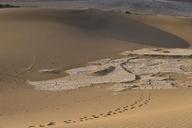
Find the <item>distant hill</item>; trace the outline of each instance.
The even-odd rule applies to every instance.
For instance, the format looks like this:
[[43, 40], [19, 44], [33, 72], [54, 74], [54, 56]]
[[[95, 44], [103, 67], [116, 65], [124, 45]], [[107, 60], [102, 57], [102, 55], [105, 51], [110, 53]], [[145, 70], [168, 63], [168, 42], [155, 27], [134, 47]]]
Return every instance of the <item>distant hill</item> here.
[[107, 9], [120, 10], [126, 12], [126, 11], [130, 11], [148, 14], [154, 14], [171, 15], [188, 16], [192, 16], [192, 0], [0, 0], [0, 4], [2, 1], [6, 1], [6, 3], [15, 4], [13, 5], [30, 6], [36, 6], [51, 7], [55, 7], [74, 8], [92, 8]]
[[192, 0], [168, 0], [170, 1], [174, 1], [185, 2], [192, 2]]

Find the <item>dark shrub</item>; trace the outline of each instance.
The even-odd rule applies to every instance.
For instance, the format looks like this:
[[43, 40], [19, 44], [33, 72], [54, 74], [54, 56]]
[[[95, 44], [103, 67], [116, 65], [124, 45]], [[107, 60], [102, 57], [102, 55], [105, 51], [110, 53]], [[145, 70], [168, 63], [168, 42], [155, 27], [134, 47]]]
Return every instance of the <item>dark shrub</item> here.
[[125, 11], [125, 14], [131, 14], [131, 12], [129, 11]]

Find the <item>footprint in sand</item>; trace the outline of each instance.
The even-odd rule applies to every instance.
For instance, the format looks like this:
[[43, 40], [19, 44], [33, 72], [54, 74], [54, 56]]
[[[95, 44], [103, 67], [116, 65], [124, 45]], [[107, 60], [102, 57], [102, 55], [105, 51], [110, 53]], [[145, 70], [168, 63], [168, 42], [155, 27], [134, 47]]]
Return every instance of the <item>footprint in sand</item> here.
[[69, 122], [68, 121], [64, 121], [64, 123], [68, 124]]
[[129, 109], [135, 109], [135, 106], [133, 106]]
[[124, 109], [124, 111], [128, 111], [128, 109]]
[[36, 125], [32, 125], [27, 128], [34, 128], [35, 126]]
[[73, 123], [73, 121], [72, 120], [68, 120], [64, 122], [68, 124]]
[[55, 122], [50, 122], [46, 125], [48, 126], [52, 126], [56, 124]]
[[82, 117], [79, 119], [88, 120], [88, 117]]
[[122, 109], [118, 108], [113, 111], [118, 111]]
[[122, 113], [124, 111], [118, 111], [118, 113]]
[[39, 127], [45, 127], [45, 125], [41, 125], [40, 123]]
[[135, 101], [131, 106], [136, 105], [138, 102], [139, 101]]
[[84, 119], [84, 117], [80, 117], [79, 119]]
[[109, 114], [105, 114], [107, 115], [103, 115], [103, 117], [106, 117], [111, 115]]
[[130, 106], [124, 106], [123, 109], [126, 109]]
[[151, 95], [149, 95], [148, 98], [148, 100], [151, 100]]
[[143, 105], [144, 104], [140, 104], [139, 106], [138, 104], [138, 107], [142, 107]]
[[80, 117], [79, 120], [80, 122], [85, 121], [89, 120], [88, 119], [88, 117]]
[[93, 120], [95, 118], [90, 118], [92, 117], [88, 118], [88, 120]]
[[100, 117], [96, 115], [92, 115], [93, 118], [98, 118]]
[[145, 100], [144, 103], [146, 106], [149, 102], [149, 100]]
[[106, 115], [108, 116], [111, 116], [113, 112], [114, 111], [109, 111], [109, 113], [108, 111]]

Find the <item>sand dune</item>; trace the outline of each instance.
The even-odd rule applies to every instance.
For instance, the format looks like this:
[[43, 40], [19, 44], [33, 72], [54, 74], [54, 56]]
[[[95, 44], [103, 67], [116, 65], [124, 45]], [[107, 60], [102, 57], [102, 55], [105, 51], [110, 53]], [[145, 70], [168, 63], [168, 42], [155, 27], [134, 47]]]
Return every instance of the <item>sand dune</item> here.
[[[143, 128], [147, 127], [156, 128], [182, 128], [180, 127], [189, 128], [192, 126], [191, 109], [191, 89], [159, 90], [130, 90], [119, 93], [115, 93], [111, 91], [111, 85], [105, 86], [97, 86], [68, 91], [60, 91], [54, 92], [33, 90], [29, 85], [25, 84], [26, 79], [35, 80], [57, 78], [65, 75], [64, 70], [84, 65], [89, 61], [107, 57], [117, 57], [117, 54], [123, 51], [147, 47], [162, 47], [173, 48], [178, 47], [187, 48], [191, 46], [192, 39], [191, 34], [191, 18], [168, 17], [158, 16], [128, 15], [102, 11], [93, 9], [83, 10], [74, 10], [35, 8], [37, 9], [4, 9], [0, 11], [0, 80], [0, 128], [50, 128], [54, 127], [59, 128], [67, 127], [76, 128], [96, 128], [100, 127], [111, 128]], [[60, 73], [51, 73], [57, 71]], [[49, 71], [46, 73], [41, 71]]]
[[[0, 29], [1, 47], [0, 56], [2, 59], [1, 67], [1, 72], [7, 75], [3, 75], [5, 81], [9, 81], [9, 75], [20, 77], [24, 79], [28, 78], [33, 79], [43, 79], [55, 77], [55, 75], [48, 75], [39, 73], [37, 70], [49, 68], [57, 68], [62, 70], [67, 69], [85, 64], [89, 61], [114, 55], [125, 50], [151, 46], [160, 47], [188, 47], [190, 43], [179, 37], [167, 32], [136, 21], [126, 16], [108, 12], [93, 9], [83, 10], [74, 10], [52, 9], [15, 9], [9, 10], [1, 10], [0, 15], [0, 23], [1, 31]], [[34, 57], [36, 61], [32, 67], [28, 68], [33, 63]], [[25, 72], [26, 68], [31, 70], [29, 72]]]
[[184, 40], [172, 34], [167, 32], [145, 24], [140, 23], [142, 22], [137, 22], [131, 18], [123, 15], [119, 15], [118, 13], [107, 12], [95, 9], [75, 10], [50, 9], [39, 9], [41, 10], [35, 9], [37, 10], [25, 10], [19, 11], [13, 15], [10, 14], [4, 18], [20, 21], [26, 20], [31, 21], [38, 21], [45, 22], [45, 21], [57, 23], [66, 26], [66, 25], [74, 28], [85, 34], [92, 34], [88, 36], [95, 36], [104, 37], [117, 40], [147, 45], [163, 47], [177, 47], [184, 48], [189, 46], [189, 44]]

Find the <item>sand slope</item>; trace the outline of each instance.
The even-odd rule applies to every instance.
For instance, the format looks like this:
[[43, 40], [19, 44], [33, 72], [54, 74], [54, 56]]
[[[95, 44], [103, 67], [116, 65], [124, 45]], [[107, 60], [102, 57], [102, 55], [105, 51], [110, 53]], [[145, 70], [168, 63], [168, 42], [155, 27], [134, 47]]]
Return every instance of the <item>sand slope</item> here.
[[0, 57], [2, 61], [1, 66], [2, 79], [6, 82], [14, 82], [10, 80], [19, 77], [18, 83], [24, 79], [44, 79], [56, 77], [63, 75], [48, 75], [39, 73], [38, 70], [49, 68], [55, 68], [63, 70], [86, 64], [88, 61], [115, 55], [120, 52], [125, 50], [151, 46], [164, 47], [187, 47], [189, 46], [188, 42], [181, 38], [165, 31], [136, 21], [132, 18], [114, 13], [101, 11], [96, 9], [80, 10], [49, 9], [48, 9], [6, 9], [0, 11], [0, 35], [1, 41], [0, 46], [1, 48], [0, 53]]
[[[15, 114], [7, 114], [0, 117], [1, 123], [1, 128], [26, 128], [30, 126], [35, 126], [33, 127], [38, 128], [41, 126], [47, 128], [52, 127], [61, 128], [66, 127], [77, 128], [81, 127], [92, 128], [102, 127], [111, 128], [109, 127], [115, 128], [119, 127], [126, 128], [130, 127], [133, 128], [137, 127], [140, 128], [148, 127], [153, 128], [153, 127], [162, 128], [166, 127], [169, 128], [180, 128], [184, 127], [189, 128], [191, 127], [191, 102], [192, 104], [191, 95], [191, 89], [162, 90], [150, 91], [127, 91], [117, 95], [113, 95], [107, 88], [89, 88], [81, 89], [77, 91], [72, 91], [67, 93], [59, 92], [58, 95], [51, 93], [43, 94], [42, 92], [38, 93], [31, 92], [27, 91], [28, 98], [21, 98], [21, 100], [25, 99], [32, 100], [35, 94], [37, 95], [34, 97], [41, 97], [40, 99], [36, 99], [36, 105], [34, 104], [28, 103], [29, 106], [24, 106], [28, 108], [15, 110]], [[37, 103], [41, 105], [41, 109], [37, 109], [38, 107]], [[58, 100], [53, 101], [54, 97]], [[49, 125], [47, 125], [52, 122], [55, 122]], [[16, 96], [22, 95], [21, 93]]]
[[192, 44], [192, 38], [190, 33], [192, 32], [192, 18], [188, 17], [179, 17], [163, 16], [147, 16], [137, 15], [139, 16], [133, 15], [128, 15], [132, 18], [143, 23], [144, 23], [165, 31], [173, 34], [183, 39], [189, 43]]

